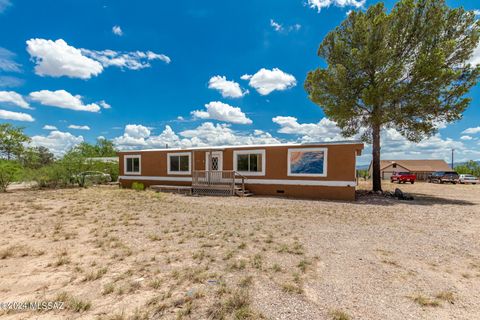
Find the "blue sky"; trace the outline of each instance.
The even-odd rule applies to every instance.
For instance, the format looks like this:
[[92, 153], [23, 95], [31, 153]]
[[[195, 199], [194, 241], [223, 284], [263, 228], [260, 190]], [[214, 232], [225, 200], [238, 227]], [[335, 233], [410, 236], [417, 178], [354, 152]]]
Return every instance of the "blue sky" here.
[[[241, 1], [185, 1], [177, 2], [155, 1], [36, 1], [0, 0], [0, 121], [23, 126], [35, 145], [45, 145], [60, 154], [80, 141], [94, 142], [99, 135], [111, 139], [122, 149], [216, 144], [237, 144], [317, 141], [342, 139], [335, 124], [324, 117], [320, 108], [309, 101], [302, 86], [307, 72], [324, 64], [315, 53], [324, 36], [344, 19], [348, 10], [363, 10], [377, 0], [327, 0]], [[480, 87], [471, 91], [473, 101], [463, 120], [442, 128], [436, 136], [419, 144], [409, 143], [393, 130], [384, 131], [383, 158], [449, 158], [451, 148], [456, 148], [458, 160], [480, 159]], [[478, 9], [472, 1], [449, 1], [449, 5], [463, 5], [468, 9]], [[369, 146], [359, 162], [369, 162]], [[395, 1], [385, 1], [390, 8]]]

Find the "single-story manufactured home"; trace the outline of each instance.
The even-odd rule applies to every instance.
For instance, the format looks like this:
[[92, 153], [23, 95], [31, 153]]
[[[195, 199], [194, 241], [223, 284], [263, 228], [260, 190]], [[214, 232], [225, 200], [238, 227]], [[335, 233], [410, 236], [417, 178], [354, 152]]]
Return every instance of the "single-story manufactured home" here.
[[[408, 172], [416, 175], [418, 180], [425, 181], [430, 174], [437, 171], [448, 171], [452, 170], [448, 164], [443, 160], [381, 160], [380, 165], [381, 171], [381, 175], [382, 179], [389, 180], [394, 172]], [[372, 174], [372, 164], [371, 162], [369, 169], [370, 177]]]
[[158, 189], [171, 187], [189, 189], [194, 193], [204, 194], [247, 195], [270, 195], [300, 198], [318, 199], [355, 200], [356, 176], [356, 157], [361, 155], [364, 145], [357, 141], [345, 141], [308, 144], [284, 144], [204, 147], [176, 149], [160, 149], [119, 152], [120, 175], [119, 180], [122, 187], [130, 187], [133, 182], [140, 182], [147, 186]]

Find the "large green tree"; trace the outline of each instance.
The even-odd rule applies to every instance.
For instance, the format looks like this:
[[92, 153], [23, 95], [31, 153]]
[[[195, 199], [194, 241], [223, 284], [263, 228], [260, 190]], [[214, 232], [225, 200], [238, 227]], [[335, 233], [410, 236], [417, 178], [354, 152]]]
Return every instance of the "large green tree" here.
[[30, 138], [24, 134], [22, 127], [16, 127], [8, 123], [3, 123], [5, 124], [0, 124], [0, 157], [5, 157], [8, 161], [15, 157], [19, 158], [22, 153], [25, 149], [24, 144], [30, 141]]
[[478, 162], [473, 161], [469, 161], [461, 165], [456, 166], [455, 169], [459, 174], [470, 174], [475, 176], [480, 177], [480, 163]]
[[450, 122], [460, 119], [471, 100], [464, 95], [477, 83], [480, 73], [480, 68], [468, 63], [479, 41], [480, 25], [473, 13], [460, 8], [449, 8], [443, 0], [400, 0], [389, 13], [382, 2], [368, 8], [366, 12], [353, 12], [334, 30], [325, 37], [317, 53], [328, 65], [309, 72], [305, 84], [305, 88], [311, 100], [322, 107], [326, 116], [335, 121], [346, 137], [361, 134], [363, 140], [372, 144], [373, 168], [373, 191], [381, 191], [380, 161], [381, 131], [386, 128], [394, 128], [409, 140], [417, 142], [435, 133], [439, 122]]
[[37, 169], [51, 164], [54, 162], [54, 154], [50, 152], [48, 148], [41, 146], [37, 147], [29, 147], [25, 149], [22, 153], [20, 157], [20, 161], [24, 167], [33, 169]]
[[115, 157], [117, 152], [112, 141], [102, 138], [96, 140], [97, 141], [95, 145], [84, 142], [81, 143], [75, 147], [71, 151], [79, 154], [84, 157]]

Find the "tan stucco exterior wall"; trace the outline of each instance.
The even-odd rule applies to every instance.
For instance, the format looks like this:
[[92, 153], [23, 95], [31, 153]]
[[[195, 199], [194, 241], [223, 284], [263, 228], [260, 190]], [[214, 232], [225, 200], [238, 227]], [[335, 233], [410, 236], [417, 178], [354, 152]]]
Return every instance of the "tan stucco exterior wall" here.
[[[285, 146], [263, 146], [236, 148], [227, 148], [223, 150], [223, 170], [233, 170], [234, 161], [233, 160], [234, 150], [265, 150], [265, 175], [257, 175], [247, 176], [246, 187], [256, 195], [283, 196], [299, 198], [320, 199], [355, 200], [356, 158], [363, 148], [363, 144], [354, 144], [322, 145]], [[181, 177], [188, 177], [192, 175], [167, 174], [167, 154], [191, 152], [192, 170], [205, 170], [206, 150], [162, 150], [160, 151], [143, 151], [119, 152], [120, 176], [124, 176], [124, 155], [141, 155], [141, 177], [172, 177], [173, 179]], [[296, 148], [327, 148], [327, 175], [322, 177], [288, 176], [288, 150]], [[259, 180], [288, 180], [338, 182], [352, 182], [352, 186], [319, 186], [274, 184], [252, 184], [252, 179]], [[139, 181], [147, 186], [156, 184], [169, 185], [191, 185], [191, 182], [181, 181], [167, 181], [147, 180], [143, 179]], [[129, 180], [121, 180], [122, 186], [129, 187], [134, 180], [135, 175], [129, 175]]]

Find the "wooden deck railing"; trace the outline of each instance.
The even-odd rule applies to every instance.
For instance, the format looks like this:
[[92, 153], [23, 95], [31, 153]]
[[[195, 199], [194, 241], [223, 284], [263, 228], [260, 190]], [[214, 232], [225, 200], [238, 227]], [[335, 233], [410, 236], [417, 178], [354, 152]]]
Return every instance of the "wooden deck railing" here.
[[235, 171], [230, 170], [228, 171], [193, 171], [192, 176], [192, 188], [203, 189], [222, 190], [229, 191], [230, 195], [235, 195], [235, 190], [237, 183], [241, 183], [241, 188], [244, 193], [245, 189], [245, 181], [246, 177], [242, 175]]

